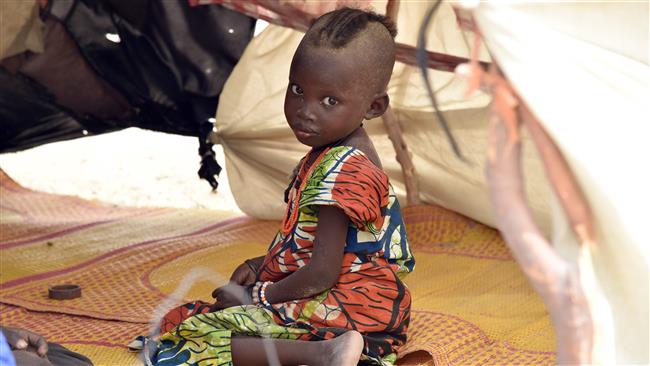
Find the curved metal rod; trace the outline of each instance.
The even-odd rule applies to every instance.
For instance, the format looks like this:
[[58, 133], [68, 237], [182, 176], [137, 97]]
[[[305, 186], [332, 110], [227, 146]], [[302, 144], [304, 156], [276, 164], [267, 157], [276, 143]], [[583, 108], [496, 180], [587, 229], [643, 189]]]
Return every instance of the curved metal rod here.
[[438, 118], [438, 121], [442, 128], [456, 156], [462, 161], [467, 162], [467, 161], [463, 156], [450, 130], [446, 119], [440, 110], [435, 96], [433, 90], [432, 84], [429, 79], [428, 64], [428, 60], [426, 48], [426, 31], [428, 26], [432, 19], [434, 14], [441, 4], [443, 0], [438, 0], [428, 11], [422, 24], [419, 30], [417, 47], [416, 52], [417, 61], [423, 77], [428, 95], [432, 103]]

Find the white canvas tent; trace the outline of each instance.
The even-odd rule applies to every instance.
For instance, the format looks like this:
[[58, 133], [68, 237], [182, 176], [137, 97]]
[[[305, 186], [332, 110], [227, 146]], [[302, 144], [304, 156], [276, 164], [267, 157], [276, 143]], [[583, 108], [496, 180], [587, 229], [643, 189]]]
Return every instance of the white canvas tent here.
[[[538, 4], [489, 5], [483, 3], [477, 10], [477, 19], [493, 56], [501, 66], [513, 85], [553, 138], [568, 161], [593, 211], [598, 243], [590, 250], [588, 267], [583, 280], [586, 291], [592, 291], [598, 300], [593, 306], [595, 333], [594, 360], [601, 363], [635, 364], [648, 362], [648, 260], [650, 237], [644, 228], [643, 217], [650, 201], [647, 189], [650, 177], [646, 169], [639, 169], [650, 152], [645, 141], [650, 130], [648, 107], [650, 79], [648, 64], [648, 2], [613, 3], [572, 3], [555, 6]], [[553, 209], [554, 224], [553, 245], [571, 261], [577, 261], [578, 243], [563, 224], [566, 220], [559, 209]]]

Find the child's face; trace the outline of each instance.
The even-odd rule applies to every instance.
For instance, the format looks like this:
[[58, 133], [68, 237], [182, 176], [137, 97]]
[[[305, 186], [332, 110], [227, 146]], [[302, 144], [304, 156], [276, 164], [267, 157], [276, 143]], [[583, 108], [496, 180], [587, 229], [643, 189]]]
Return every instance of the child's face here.
[[286, 118], [296, 137], [303, 144], [314, 147], [320, 147], [334, 142], [347, 136], [360, 126], [372, 99], [362, 76], [364, 72], [353, 51], [315, 48], [308, 48], [299, 51], [294, 57], [291, 67], [288, 87], [286, 92], [284, 108]]

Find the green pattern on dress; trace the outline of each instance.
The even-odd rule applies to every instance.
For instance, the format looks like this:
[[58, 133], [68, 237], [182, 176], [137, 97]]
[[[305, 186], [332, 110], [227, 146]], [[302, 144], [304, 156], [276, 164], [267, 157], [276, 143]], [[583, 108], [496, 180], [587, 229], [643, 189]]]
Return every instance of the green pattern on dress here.
[[231, 334], [246, 336], [265, 337], [276, 339], [286, 339], [295, 340], [302, 334], [310, 333], [305, 329], [281, 326], [274, 322], [270, 311], [254, 305], [233, 306], [217, 312], [196, 315], [185, 320], [177, 328], [160, 336], [160, 345], [158, 352], [157, 366], [167, 364], [176, 365], [180, 364], [203, 365], [232, 365], [231, 344]]

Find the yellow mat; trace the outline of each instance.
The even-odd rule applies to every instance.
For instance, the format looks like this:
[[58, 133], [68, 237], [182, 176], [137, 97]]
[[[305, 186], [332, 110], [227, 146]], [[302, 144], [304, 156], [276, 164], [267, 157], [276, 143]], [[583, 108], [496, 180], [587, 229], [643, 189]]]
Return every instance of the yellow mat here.
[[[163, 305], [172, 306], [186, 299], [210, 299], [209, 295], [244, 258], [263, 254], [277, 227], [277, 222], [263, 221], [206, 210], [116, 208], [71, 197], [39, 193], [23, 189], [0, 171], [0, 320], [2, 324], [27, 327], [88, 356], [97, 364], [125, 365], [140, 362], [123, 347], [133, 336], [144, 333], [157, 311], [164, 311]], [[408, 365], [523, 364], [551, 364], [555, 362], [554, 337], [550, 321], [541, 301], [528, 284], [496, 231], [437, 206], [419, 206], [405, 209], [408, 235], [417, 261], [416, 270], [405, 279], [413, 294], [413, 311], [408, 342], [402, 350], [400, 364]], [[83, 287], [83, 297], [74, 300], [56, 301], [47, 298], [48, 285], [76, 282]], [[168, 301], [175, 290], [177, 301]]]

